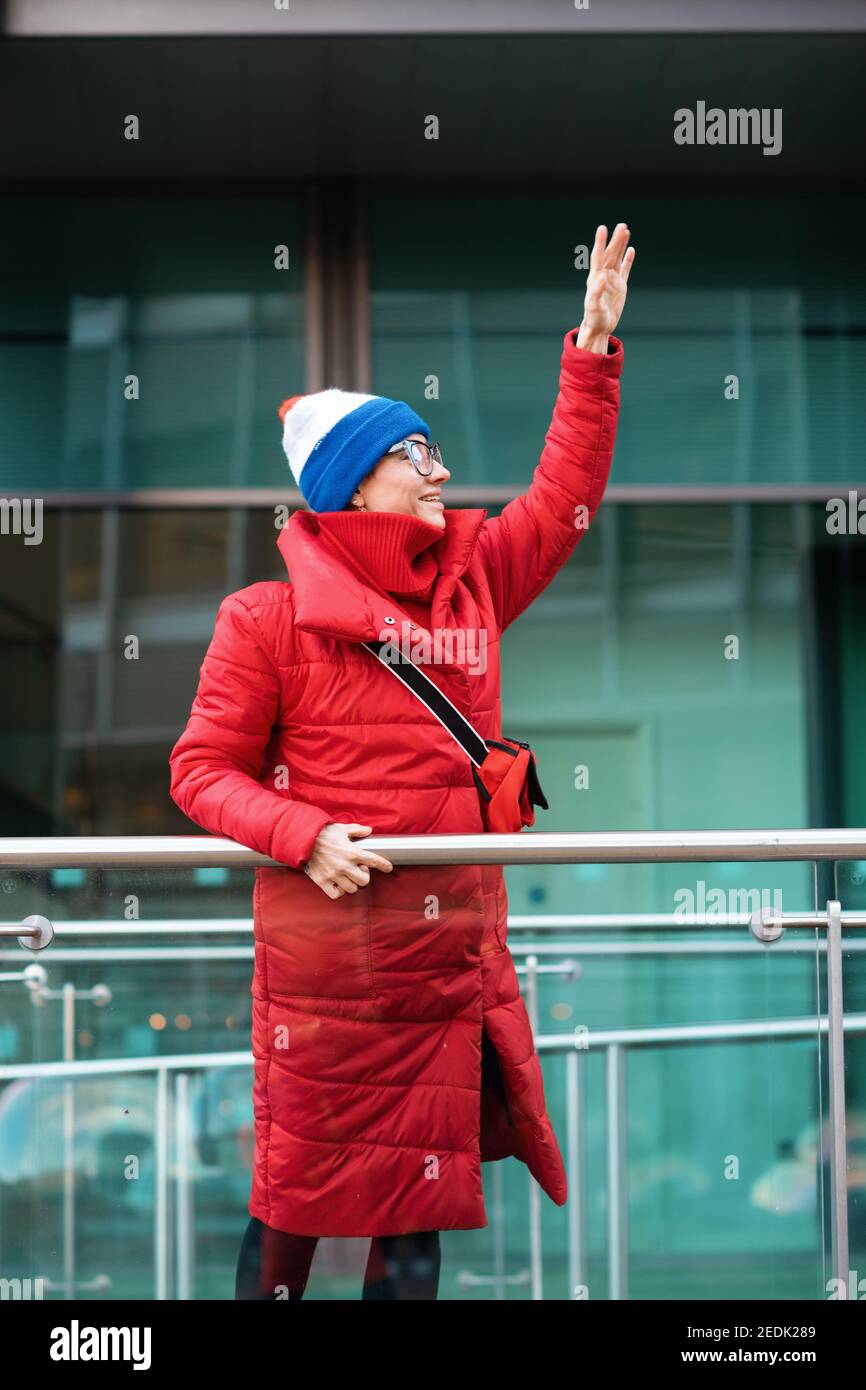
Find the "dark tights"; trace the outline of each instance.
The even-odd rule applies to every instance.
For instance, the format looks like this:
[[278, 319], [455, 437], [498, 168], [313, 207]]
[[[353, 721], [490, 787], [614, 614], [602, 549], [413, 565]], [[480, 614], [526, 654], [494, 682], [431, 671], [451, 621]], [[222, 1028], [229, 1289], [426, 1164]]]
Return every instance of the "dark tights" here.
[[[235, 1299], [299, 1301], [303, 1296], [319, 1237], [294, 1235], [271, 1228], [251, 1217], [243, 1238], [237, 1268]], [[438, 1231], [372, 1238], [364, 1278], [362, 1300], [436, 1300], [441, 1256]]]

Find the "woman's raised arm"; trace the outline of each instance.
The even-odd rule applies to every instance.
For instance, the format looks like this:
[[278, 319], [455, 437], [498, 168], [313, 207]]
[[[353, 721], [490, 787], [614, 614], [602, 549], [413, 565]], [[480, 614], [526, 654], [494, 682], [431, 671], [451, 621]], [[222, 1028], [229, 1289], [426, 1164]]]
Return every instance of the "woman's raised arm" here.
[[554, 577], [588, 528], [604, 494], [610, 470], [619, 409], [623, 346], [612, 334], [624, 306], [627, 280], [635, 254], [633, 247], [626, 250], [629, 228], [620, 223], [607, 246], [607, 228], [599, 226], [590, 260], [583, 322], [565, 335], [560, 362], [559, 389], [541, 457], [527, 493], [509, 502], [500, 515], [485, 522], [479, 535], [478, 552], [486, 568], [502, 631], [517, 618]]

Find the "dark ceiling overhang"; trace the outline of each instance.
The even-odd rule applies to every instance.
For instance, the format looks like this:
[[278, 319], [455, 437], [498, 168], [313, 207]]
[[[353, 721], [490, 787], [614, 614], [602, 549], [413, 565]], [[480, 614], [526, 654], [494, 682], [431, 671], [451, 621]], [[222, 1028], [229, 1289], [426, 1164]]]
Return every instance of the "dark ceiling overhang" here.
[[[153, 38], [9, 39], [0, 42], [0, 179], [7, 187], [73, 185], [118, 189], [151, 185], [276, 184], [329, 178], [427, 186], [451, 181], [475, 188], [503, 183], [579, 189], [587, 185], [747, 184], [780, 189], [804, 181], [847, 185], [862, 179], [862, 133], [866, 119], [866, 34], [583, 34], [573, 35]], [[688, 147], [674, 142], [675, 111], [699, 102], [725, 110], [755, 107], [782, 111], [782, 152], [769, 156], [754, 146]], [[124, 139], [124, 119], [132, 113], [140, 120], [139, 140]], [[430, 115], [438, 120], [438, 139], [425, 138]]]

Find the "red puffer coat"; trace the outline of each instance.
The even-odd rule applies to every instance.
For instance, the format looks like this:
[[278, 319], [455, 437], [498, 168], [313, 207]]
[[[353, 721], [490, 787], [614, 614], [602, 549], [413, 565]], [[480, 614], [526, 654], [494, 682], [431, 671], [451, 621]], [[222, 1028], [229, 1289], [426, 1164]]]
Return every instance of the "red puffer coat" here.
[[[262, 852], [288, 867], [257, 869], [254, 892], [255, 966], [252, 980], [255, 1147], [250, 1213], [276, 1229], [307, 1235], [370, 1236], [486, 1226], [480, 1163], [512, 1155], [521, 1159], [554, 1202], [564, 1204], [567, 1192], [563, 1162], [546, 1110], [541, 1070], [506, 937], [507, 904], [501, 867], [405, 866], [386, 874], [373, 869], [369, 886], [332, 901], [301, 870], [323, 825], [335, 821], [369, 824], [375, 834], [478, 833], [484, 829], [469, 759], [433, 717], [361, 644], [410, 620], [395, 599], [370, 587], [320, 534], [316, 514], [298, 510], [278, 538], [291, 582], [261, 581], [230, 595], [221, 603], [188, 723], [170, 756], [172, 798], [197, 825]], [[483, 510], [448, 511], [431, 608], [430, 628], [483, 630], [487, 664], [429, 666], [429, 674], [487, 739], [501, 735], [499, 635], [552, 580], [584, 532], [579, 507], [594, 515], [608, 480], [618, 413], [623, 346], [612, 336], [607, 356], [576, 348], [572, 329], [563, 342], [559, 391], [541, 458], [529, 490], [489, 520]], [[452, 644], [455, 655], [478, 651], [465, 640]]]

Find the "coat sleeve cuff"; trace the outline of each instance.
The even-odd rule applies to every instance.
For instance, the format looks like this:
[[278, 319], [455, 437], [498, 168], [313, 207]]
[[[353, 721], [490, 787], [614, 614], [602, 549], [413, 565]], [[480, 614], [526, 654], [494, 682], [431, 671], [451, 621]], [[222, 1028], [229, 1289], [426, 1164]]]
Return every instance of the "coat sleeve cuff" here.
[[575, 341], [579, 326], [568, 330], [564, 337], [561, 358], [561, 367], [572, 379], [602, 374], [606, 377], [621, 377], [624, 355], [623, 345], [620, 338], [609, 334], [607, 354], [593, 352], [588, 349], [578, 348]]
[[290, 868], [300, 869], [310, 857], [321, 829], [335, 819], [333, 815], [316, 806], [296, 801], [291, 803], [283, 820], [277, 825], [271, 844], [271, 857]]

